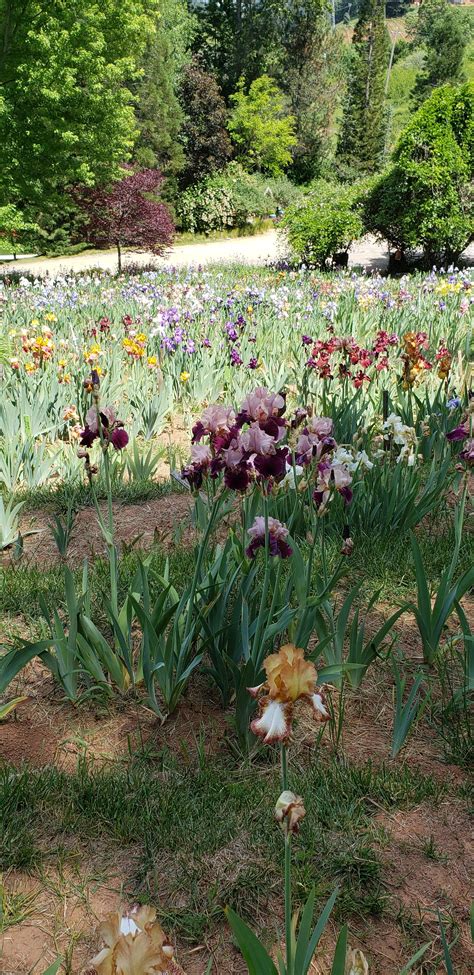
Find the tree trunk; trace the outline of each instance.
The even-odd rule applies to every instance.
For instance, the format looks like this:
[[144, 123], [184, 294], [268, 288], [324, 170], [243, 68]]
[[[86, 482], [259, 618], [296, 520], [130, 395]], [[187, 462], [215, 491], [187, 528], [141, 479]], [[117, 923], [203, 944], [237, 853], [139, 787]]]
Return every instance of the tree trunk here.
[[120, 274], [122, 269], [121, 248], [120, 241], [117, 241], [117, 248], [118, 268], [118, 273]]

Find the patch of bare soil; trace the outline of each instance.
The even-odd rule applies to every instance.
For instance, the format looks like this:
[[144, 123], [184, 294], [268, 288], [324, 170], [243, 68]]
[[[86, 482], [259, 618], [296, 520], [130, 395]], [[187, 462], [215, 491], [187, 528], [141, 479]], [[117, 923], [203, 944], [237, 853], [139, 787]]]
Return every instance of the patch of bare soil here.
[[198, 747], [206, 754], [214, 753], [223, 747], [228, 726], [227, 716], [220, 705], [217, 694], [210, 688], [205, 677], [199, 674], [187, 689], [176, 711], [163, 723], [137, 699], [130, 696], [115, 701], [108, 707], [92, 706], [90, 700], [85, 707], [75, 707], [61, 699], [50, 675], [36, 659], [22, 673], [15, 686], [14, 695], [26, 695], [27, 699], [0, 726], [0, 759], [15, 765], [25, 762], [37, 767], [52, 763], [66, 771], [74, 771], [79, 757], [85, 754], [98, 765], [127, 759], [132, 754], [144, 749], [158, 751], [165, 749], [177, 754], [185, 761], [194, 761]]
[[471, 821], [461, 805], [449, 800], [441, 800], [437, 806], [425, 803], [412, 810], [392, 812], [380, 811], [375, 820], [386, 831], [387, 839], [380, 852], [385, 865], [384, 876], [393, 903], [397, 906], [402, 929], [417, 926], [428, 935], [424, 940], [433, 939], [433, 945], [427, 958], [437, 956], [441, 950], [440, 934], [437, 916], [438, 910], [448, 932], [453, 918], [459, 926], [459, 939], [453, 951], [453, 960], [460, 974], [472, 971], [474, 957], [470, 935], [469, 914], [474, 864], [474, 846]]
[[[175, 493], [135, 504], [113, 503], [116, 542], [120, 548], [137, 546], [141, 549], [148, 549], [157, 541], [170, 543], [174, 540], [189, 544], [195, 542], [195, 533], [191, 526], [190, 519], [193, 502], [191, 495]], [[24, 538], [23, 561], [34, 565], [53, 566], [61, 560], [49, 527], [52, 517], [41, 510], [33, 516], [29, 515], [19, 522]], [[67, 563], [72, 566], [80, 564], [86, 558], [106, 555], [106, 546], [98, 525], [95, 508], [82, 508], [77, 513], [72, 540], [68, 550]], [[101, 503], [100, 508], [103, 519], [107, 519], [106, 505]], [[11, 557], [11, 553], [5, 552], [2, 561], [7, 565]], [[25, 533], [31, 530], [36, 533], [29, 535]]]
[[[103, 863], [98, 856], [91, 864], [89, 857], [86, 867], [74, 870], [68, 867], [56, 872], [51, 870], [39, 878], [13, 870], [3, 880], [8, 899], [18, 894], [29, 897], [27, 915], [19, 924], [6, 925], [0, 936], [0, 970], [3, 975], [40, 975], [60, 955], [64, 960], [70, 975], [79, 975], [102, 946], [97, 932], [98, 926], [110, 913], [131, 907], [124, 888], [133, 866], [133, 857], [126, 853], [117, 858], [115, 854], [113, 866]], [[182, 975], [182, 968], [176, 963], [170, 966], [168, 975]]]

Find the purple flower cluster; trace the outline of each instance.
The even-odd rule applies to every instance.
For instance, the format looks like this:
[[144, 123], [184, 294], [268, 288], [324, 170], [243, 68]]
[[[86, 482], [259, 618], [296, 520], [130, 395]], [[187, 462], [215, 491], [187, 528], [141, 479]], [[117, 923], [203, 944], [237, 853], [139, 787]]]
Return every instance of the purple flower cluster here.
[[[313, 498], [319, 511], [323, 512], [336, 492], [340, 494], [348, 505], [352, 499], [352, 473], [342, 454], [338, 456], [336, 442], [332, 436], [332, 419], [325, 417], [309, 417], [306, 410], [299, 408], [289, 421], [285, 416], [286, 404], [284, 395], [259, 387], [246, 397], [239, 412], [222, 405], [209, 406], [193, 428], [193, 433], [190, 463], [183, 470], [182, 475], [194, 490], [199, 490], [205, 476], [216, 478], [222, 475], [227, 488], [244, 494], [252, 483], [260, 485], [268, 495], [276, 485], [289, 478], [294, 469], [301, 474], [304, 467], [314, 464], [315, 480]], [[287, 437], [304, 423], [293, 452], [293, 462]]]
[[463, 447], [459, 454], [459, 458], [469, 467], [474, 466], [474, 440], [472, 424], [472, 418], [467, 416], [461, 424], [450, 432], [446, 434], [447, 440], [451, 442], [463, 442]]

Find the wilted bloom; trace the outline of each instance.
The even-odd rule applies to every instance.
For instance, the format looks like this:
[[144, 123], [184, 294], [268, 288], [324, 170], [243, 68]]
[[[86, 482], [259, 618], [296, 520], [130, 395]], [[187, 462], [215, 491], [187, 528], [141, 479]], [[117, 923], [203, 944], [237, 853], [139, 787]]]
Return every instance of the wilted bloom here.
[[447, 379], [449, 375], [452, 363], [452, 356], [446, 346], [441, 344], [436, 354], [436, 360], [438, 363], [438, 377], [441, 379]]
[[316, 687], [317, 673], [314, 664], [304, 658], [304, 650], [292, 644], [288, 644], [281, 647], [278, 653], [268, 655], [263, 664], [266, 674], [266, 681], [256, 687], [247, 689], [251, 695], [259, 699], [260, 713], [251, 723], [251, 730], [268, 744], [278, 741], [286, 741], [290, 735], [294, 704], [299, 700], [307, 701], [311, 705], [313, 714], [317, 721], [327, 721], [330, 717], [325, 698], [325, 687]]
[[474, 438], [472, 438], [467, 440], [459, 456], [466, 464], [466, 465], [470, 467], [474, 466]]
[[285, 790], [280, 795], [275, 807], [275, 817], [277, 821], [287, 833], [291, 833], [295, 834], [299, 831], [300, 823], [306, 814], [302, 797], [295, 795], [292, 791]]
[[352, 554], [354, 547], [354, 543], [352, 538], [349, 536], [344, 538], [340, 553], [345, 556], [349, 556]]
[[[268, 521], [268, 543], [269, 551], [272, 556], [280, 556], [284, 558], [288, 557], [292, 554], [292, 550], [286, 540], [289, 534], [288, 528], [275, 518], [269, 516]], [[248, 531], [251, 541], [246, 551], [247, 556], [254, 558], [256, 551], [259, 547], [265, 547], [266, 538], [265, 525], [265, 518], [257, 515], [252, 526]]]
[[159, 923], [156, 919], [156, 911], [149, 906], [142, 906], [122, 918], [120, 912], [113, 913], [99, 926], [99, 933], [106, 945], [89, 963], [98, 975], [152, 975], [169, 972], [174, 952]]
[[369, 975], [369, 966], [366, 957], [360, 949], [356, 949], [351, 952], [349, 958], [349, 966], [347, 970], [347, 975]]

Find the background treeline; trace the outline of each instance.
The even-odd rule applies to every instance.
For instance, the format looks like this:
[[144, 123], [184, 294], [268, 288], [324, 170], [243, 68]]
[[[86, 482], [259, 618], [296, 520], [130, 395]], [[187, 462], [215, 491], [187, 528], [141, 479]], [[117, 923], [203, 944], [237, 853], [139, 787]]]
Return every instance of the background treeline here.
[[[123, 175], [124, 163], [137, 169], [159, 169], [164, 177], [161, 193], [178, 228], [193, 233], [255, 227], [286, 212], [285, 221], [307, 209], [338, 213], [342, 200], [349, 201], [351, 234], [369, 228], [386, 236], [400, 250], [421, 246], [430, 254], [459, 252], [472, 235], [472, 92], [465, 84], [472, 76], [472, 9], [451, 5], [445, 0], [426, 0], [417, 8], [405, 0], [333, 0], [200, 0], [47, 0], [0, 0], [0, 233], [6, 250], [32, 248], [51, 253], [84, 245], [75, 187], [106, 185]], [[391, 226], [394, 180], [406, 179], [411, 166], [418, 165], [413, 138], [402, 135], [433, 96], [437, 105], [422, 123], [427, 182], [435, 176], [439, 187], [449, 171], [449, 192], [430, 221], [440, 226], [427, 245], [413, 230], [421, 222], [416, 211], [409, 229]], [[405, 192], [404, 202], [409, 209], [421, 188], [418, 169]], [[333, 227], [329, 253], [346, 246], [346, 236]], [[446, 228], [445, 209], [455, 210], [454, 228]]]

